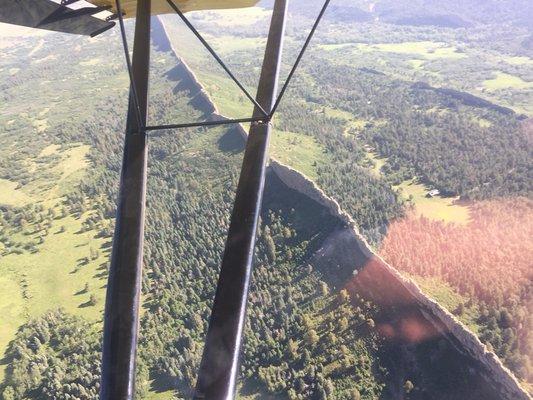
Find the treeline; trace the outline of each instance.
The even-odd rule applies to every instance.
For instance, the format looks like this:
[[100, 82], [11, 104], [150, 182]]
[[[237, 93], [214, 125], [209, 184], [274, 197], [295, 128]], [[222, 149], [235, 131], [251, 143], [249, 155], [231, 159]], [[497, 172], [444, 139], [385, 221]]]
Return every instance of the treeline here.
[[455, 310], [460, 317], [466, 309], [474, 307], [478, 315], [477, 322], [481, 327], [480, 338], [486, 343], [490, 344], [508, 367], [524, 380], [533, 381], [531, 344], [533, 322], [529, 308], [532, 300], [531, 263], [531, 237], [533, 233], [533, 203], [530, 199], [519, 198], [507, 200], [496, 200], [474, 204], [470, 208], [471, 222], [465, 226], [449, 224], [412, 216], [393, 222], [382, 244], [381, 253], [390, 263], [400, 270], [422, 277], [438, 277], [470, 300]]

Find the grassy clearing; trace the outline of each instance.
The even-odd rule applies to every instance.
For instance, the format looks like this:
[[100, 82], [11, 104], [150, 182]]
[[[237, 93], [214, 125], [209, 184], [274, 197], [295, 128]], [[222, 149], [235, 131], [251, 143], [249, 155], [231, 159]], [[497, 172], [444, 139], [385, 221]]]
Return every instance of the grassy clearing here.
[[343, 119], [346, 123], [345, 128], [343, 132], [345, 136], [355, 136], [366, 127], [369, 121], [368, 120], [355, 117], [352, 113], [346, 111], [324, 106], [322, 107], [322, 111], [327, 117], [332, 118]]
[[[37, 201], [40, 200], [52, 200], [63, 196], [77, 184], [83, 175], [88, 165], [87, 155], [89, 151], [89, 146], [77, 144], [73, 144], [71, 148], [61, 151], [56, 148], [54, 153], [52, 153], [52, 147], [49, 146], [43, 150], [45, 155], [41, 154], [37, 157], [27, 160], [27, 167], [30, 172], [34, 174], [35, 178], [15, 192], [21, 192]], [[10, 203], [13, 205], [23, 205], [20, 203]]]
[[331, 118], [336, 118], [343, 119], [347, 121], [350, 121], [354, 119], [354, 115], [352, 113], [334, 108], [325, 106], [321, 108], [327, 116]]
[[414, 179], [403, 183], [396, 188], [401, 190], [402, 196], [406, 199], [411, 197], [414, 205], [416, 214], [423, 216], [430, 219], [463, 224], [467, 224], [469, 220], [469, 212], [468, 207], [456, 204], [454, 204], [454, 199], [439, 196], [429, 197], [425, 196], [430, 189], [421, 184]]
[[492, 126], [492, 122], [484, 118], [480, 117], [474, 117], [473, 119], [480, 127], [485, 128], [489, 128]]
[[[467, 224], [469, 221], [469, 208], [455, 203], [453, 198], [448, 198], [439, 196], [427, 197], [428, 188], [414, 179], [403, 182], [395, 188], [400, 190], [402, 197], [406, 200], [411, 199], [416, 214], [430, 219], [461, 224]], [[381, 169], [386, 163], [387, 159], [379, 156], [369, 147], [367, 147], [367, 157], [371, 162], [371, 171], [375, 176], [379, 177], [383, 176]]]
[[148, 400], [170, 400], [175, 399], [173, 390], [170, 390], [166, 391], [159, 392], [155, 391], [149, 391], [143, 398], [143, 399]]
[[422, 70], [425, 63], [425, 60], [417, 59], [412, 59], [407, 62], [416, 70]]
[[501, 72], [497, 72], [495, 79], [486, 80], [483, 84], [487, 89], [494, 90], [508, 88], [524, 89], [533, 88], [533, 83], [525, 81], [519, 77], [515, 76], [505, 73]]
[[82, 66], [86, 67], [98, 65], [102, 63], [104, 61], [99, 58], [92, 58], [94, 59], [85, 60], [80, 62], [79, 64]]
[[[9, 252], [5, 248], [0, 256], [0, 284], [2, 288], [0, 296], [0, 360], [4, 357], [7, 347], [19, 328], [30, 319], [39, 316], [48, 310], [62, 307], [68, 312], [86, 317], [91, 321], [100, 321], [104, 302], [104, 286], [107, 273], [107, 252], [102, 249], [105, 240], [95, 238], [95, 232], [82, 232], [82, 224], [89, 214], [76, 218], [71, 215], [53, 220], [47, 234], [34, 223], [24, 227], [20, 232], [12, 232], [10, 239], [19, 243], [36, 244], [36, 250], [26, 249], [21, 252]], [[30, 204], [42, 204], [46, 209], [53, 208], [57, 216], [61, 214], [61, 197], [77, 185], [88, 167], [87, 154], [90, 146], [74, 143], [68, 148], [53, 144], [43, 147], [36, 157], [29, 158], [26, 162], [26, 169], [32, 173], [32, 180], [22, 186], [17, 182], [0, 179], [0, 204], [18, 207]], [[3, 380], [7, 359], [0, 362], [0, 381]], [[97, 302], [96, 307], [88, 303], [91, 295], [95, 296]], [[89, 291], [83, 291], [86, 282], [89, 286]]]
[[[87, 317], [91, 322], [100, 320], [104, 302], [104, 286], [107, 273], [107, 251], [101, 250], [105, 240], [95, 237], [95, 231], [82, 232], [82, 224], [89, 214], [79, 217], [69, 216], [54, 220], [47, 236], [33, 225], [27, 226], [23, 232], [11, 234], [12, 240], [23, 243], [38, 242], [42, 236], [42, 243], [37, 246], [37, 251], [24, 250], [20, 255], [14, 252], [0, 255], [0, 284], [2, 288], [0, 298], [0, 359], [2, 359], [8, 345], [19, 328], [30, 319], [38, 316], [50, 309], [61, 307], [71, 313]], [[88, 146], [75, 146], [62, 152], [58, 151], [61, 146], [49, 145], [33, 160], [36, 179], [21, 188], [17, 189], [18, 183], [0, 179], [0, 203], [19, 207], [26, 204], [37, 203], [56, 210], [56, 215], [60, 214], [60, 196], [78, 183], [88, 166], [86, 155], [89, 150]], [[0, 361], [0, 381], [3, 380], [7, 360]], [[91, 294], [97, 299], [96, 307], [88, 304]], [[82, 292], [86, 283], [90, 286], [88, 292]]]
[[501, 58], [507, 63], [513, 65], [533, 65], [533, 61], [530, 57], [524, 56], [505, 56]]
[[259, 48], [265, 48], [266, 44], [266, 38], [237, 38], [233, 36], [219, 36], [217, 37], [211, 37], [209, 41], [219, 52], [223, 54], [238, 51], [244, 51]]
[[18, 183], [3, 179], [0, 179], [0, 205], [17, 206], [22, 206], [31, 202], [32, 200], [30, 196], [18, 188]]
[[425, 60], [446, 59], [458, 59], [467, 57], [467, 55], [459, 51], [456, 46], [451, 46], [445, 43], [429, 41], [413, 41], [409, 42], [372, 44], [360, 43], [329, 44], [319, 46], [324, 50], [331, 51], [351, 49], [354, 53], [382, 52], [409, 55], [414, 55], [417, 57], [414, 61], [419, 67]]
[[317, 174], [316, 169], [318, 164], [324, 162], [324, 151], [314, 138], [300, 133], [281, 131], [274, 131], [271, 140], [271, 155], [281, 162], [301, 172], [311, 179], [317, 179]]
[[60, 145], [52, 144], [43, 149], [39, 154], [39, 157], [45, 157], [50, 156], [56, 154], [61, 147]]
[[343, 43], [341, 44], [323, 44], [317, 45], [317, 48], [328, 51], [332, 51], [353, 47], [357, 44], [351, 43]]
[[429, 60], [442, 58], [453, 59], [463, 58], [467, 56], [463, 53], [458, 52], [456, 46], [450, 46], [444, 43], [428, 41], [421, 41], [419, 42], [411, 42], [393, 43], [370, 45], [359, 45], [358, 47], [366, 51], [366, 46], [373, 50], [375, 50], [400, 54], [415, 54]]
[[[95, 231], [81, 232], [82, 223], [88, 215], [85, 215], [78, 219], [72, 216], [54, 220], [48, 236], [43, 236], [44, 242], [38, 246], [38, 251], [34, 253], [26, 251], [21, 254], [12, 253], [1, 257], [0, 262], [2, 292], [0, 296], [1, 311], [0, 316], [0, 355], [3, 355], [9, 343], [13, 338], [18, 328], [30, 319], [38, 316], [50, 309], [62, 307], [70, 313], [83, 316], [92, 321], [100, 321], [104, 302], [104, 287], [107, 274], [107, 251], [103, 251], [104, 239], [95, 238]], [[95, 307], [87, 303], [92, 294], [98, 299]], [[91, 249], [98, 252], [97, 258], [90, 260]], [[87, 292], [82, 291], [86, 282], [90, 286]], [[3, 367], [0, 371], [0, 380], [3, 380]], [[34, 239], [42, 233], [31, 235]]]
[[[13, 253], [0, 255], [0, 284], [2, 288], [0, 298], [0, 360], [3, 356], [8, 345], [21, 325], [51, 309], [62, 307], [73, 314], [85, 316], [92, 321], [100, 320], [104, 299], [104, 287], [107, 270], [105, 266], [107, 259], [107, 253], [101, 250], [103, 239], [95, 239], [95, 232], [82, 232], [82, 223], [89, 214], [77, 218], [70, 216], [54, 220], [47, 236], [41, 231], [36, 232], [36, 226], [27, 226], [24, 232], [11, 235], [12, 239], [23, 243], [36, 242], [42, 237], [42, 243], [37, 246], [37, 251], [25, 250], [22, 254]], [[40, 203], [47, 207], [54, 208], [59, 216], [60, 206], [60, 196], [77, 184], [88, 166], [86, 156], [90, 147], [77, 145], [61, 152], [59, 145], [49, 145], [43, 149], [37, 157], [28, 161], [28, 168], [34, 170], [35, 179], [19, 189], [19, 183], [0, 179], [0, 203], [18, 207], [33, 203]], [[7, 359], [0, 363], [0, 381], [3, 380]], [[92, 294], [97, 300], [97, 306], [92, 306], [87, 303]], [[82, 293], [85, 283], [89, 283], [89, 290]], [[99, 255], [90, 260], [91, 250]]]
[[[203, 85], [209, 96], [212, 100], [221, 114], [225, 116], [233, 118], [248, 117], [253, 113], [253, 105], [233, 82], [220, 74], [200, 72], [197, 68], [198, 73], [197, 74], [199, 80]], [[248, 91], [253, 94], [253, 89]]]
[[381, 157], [377, 154], [367, 147], [367, 157], [371, 162], [372, 166], [371, 170], [373, 174], [377, 177], [381, 177], [382, 175], [381, 168], [386, 164], [387, 160], [386, 158]]
[[36, 119], [33, 121], [33, 125], [35, 129], [36, 129], [38, 133], [42, 133], [46, 131], [48, 127], [48, 123], [47, 119]]
[[496, 90], [509, 88], [520, 89], [529, 89], [533, 88], [533, 82], [529, 82], [525, 81], [519, 77], [515, 76], [499, 71], [495, 73], [495, 78], [483, 81], [483, 86], [489, 90]]

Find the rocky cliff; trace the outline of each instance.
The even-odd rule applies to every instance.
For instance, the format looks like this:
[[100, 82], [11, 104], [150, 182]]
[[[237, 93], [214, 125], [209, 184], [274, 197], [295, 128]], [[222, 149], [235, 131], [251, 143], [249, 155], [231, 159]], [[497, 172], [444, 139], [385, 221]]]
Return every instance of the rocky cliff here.
[[[327, 208], [331, 214], [345, 222], [345, 228], [334, 233], [327, 239], [314, 258], [313, 263], [316, 267], [329, 270], [330, 281], [339, 288], [343, 287], [354, 293], [363, 294], [385, 307], [394, 306], [400, 314], [402, 309], [418, 309], [423, 320], [413, 322], [423, 330], [417, 334], [424, 336], [438, 334], [447, 338], [457, 351], [472, 359], [488, 384], [500, 393], [502, 399], [527, 399], [531, 398], [522, 388], [512, 373], [504, 366], [496, 355], [488, 350], [472, 332], [438, 303], [424, 294], [413, 281], [404, 277], [395, 269], [378, 256], [359, 232], [356, 224], [348, 214], [343, 211], [335, 200], [329, 197], [313, 182], [297, 171], [272, 159], [270, 167], [287, 186], [307, 196]], [[416, 333], [404, 332], [400, 326], [395, 335], [401, 335], [404, 342], [417, 341]]]

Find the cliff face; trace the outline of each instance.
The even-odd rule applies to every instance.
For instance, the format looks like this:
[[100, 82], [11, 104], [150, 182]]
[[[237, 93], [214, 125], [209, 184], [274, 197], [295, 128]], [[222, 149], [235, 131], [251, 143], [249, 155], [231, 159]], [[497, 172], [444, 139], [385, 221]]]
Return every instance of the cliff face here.
[[[505, 400], [525, 400], [531, 398], [521, 387], [515, 377], [500, 361], [494, 353], [489, 352], [476, 336], [435, 301], [425, 295], [414, 282], [406, 278], [376, 255], [359, 231], [355, 222], [339, 205], [335, 200], [329, 197], [313, 182], [297, 171], [272, 159], [269, 168], [286, 186], [304, 195], [324, 207], [341, 222], [340, 228], [329, 236], [310, 262], [322, 272], [325, 280], [338, 289], [346, 288], [352, 295], [360, 295], [370, 299], [382, 308], [379, 319], [375, 321], [377, 329], [384, 338], [383, 357], [395, 375], [390, 379], [396, 379], [400, 387], [406, 379], [414, 379], [420, 386], [432, 388], [410, 397], [410, 399]], [[196, 77], [181, 58], [176, 54], [180, 62], [176, 71], [180, 79], [181, 90], [186, 87], [193, 97], [202, 99], [197, 103], [209, 118], [223, 118]], [[402, 398], [401, 391], [389, 388], [389, 398]], [[247, 133], [239, 124], [235, 130], [246, 141]]]
[[[324, 272], [329, 281], [338, 288], [346, 288], [352, 294], [357, 293], [371, 299], [385, 309], [393, 307], [395, 316], [385, 312], [381, 320], [376, 325], [383, 335], [402, 345], [413, 347], [423, 341], [439, 339], [446, 339], [463, 361], [478, 373], [476, 377], [470, 377], [491, 388], [492, 395], [487, 398], [504, 399], [530, 399], [511, 372], [503, 365], [496, 355], [488, 350], [471, 331], [435, 301], [424, 294], [413, 281], [404, 277], [374, 253], [364, 238], [360, 234], [354, 221], [343, 211], [335, 200], [329, 197], [309, 179], [293, 169], [273, 160], [270, 166], [279, 178], [289, 187], [307, 196], [327, 208], [331, 214], [342, 220], [347, 226], [331, 235], [324, 243], [313, 259], [312, 264]], [[478, 398], [477, 395], [470, 394], [471, 398]]]
[[196, 76], [186, 63], [178, 54], [168, 39], [164, 23], [158, 16], [152, 19], [152, 39], [158, 47], [171, 50], [179, 61], [175, 67], [167, 73], [167, 78], [178, 82], [173, 92], [182, 91], [188, 91], [190, 96], [190, 104], [194, 107], [204, 112], [208, 116], [214, 115], [218, 114], [218, 110], [209, 97], [205, 89]]

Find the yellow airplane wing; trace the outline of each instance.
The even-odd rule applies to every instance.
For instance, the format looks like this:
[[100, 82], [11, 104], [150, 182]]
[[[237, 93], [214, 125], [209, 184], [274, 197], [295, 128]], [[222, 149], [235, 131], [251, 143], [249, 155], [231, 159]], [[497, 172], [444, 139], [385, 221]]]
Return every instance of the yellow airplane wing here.
[[[199, 10], [220, 9], [251, 7], [258, 3], [259, 0], [174, 0], [174, 3], [178, 6], [181, 11], [186, 12]], [[151, 6], [153, 15], [165, 14], [174, 12], [168, 4], [166, 0], [152, 0]], [[121, 0], [121, 6], [126, 18], [130, 18], [135, 17], [137, 0]], [[112, 12], [117, 12], [115, 2], [115, 0], [86, 0], [97, 6], [107, 6], [111, 7]]]
[[[115, 22], [104, 20], [101, 11], [107, 11], [117, 14], [115, 0], [87, 0], [87, 2], [67, 0], [62, 1], [56, 0], [0, 0], [0, 22], [61, 32], [93, 36], [113, 27]], [[178, 8], [184, 12], [199, 10], [248, 7], [255, 5], [259, 0], [173, 0]], [[169, 6], [166, 0], [152, 0], [152, 15], [174, 13], [173, 9]], [[137, 0], [121, 0], [121, 6], [126, 18], [134, 18], [136, 13]]]

